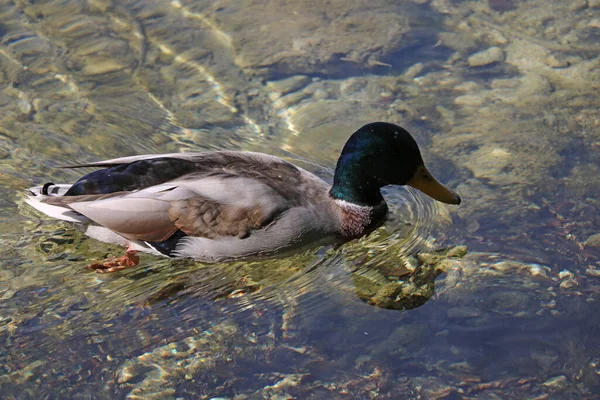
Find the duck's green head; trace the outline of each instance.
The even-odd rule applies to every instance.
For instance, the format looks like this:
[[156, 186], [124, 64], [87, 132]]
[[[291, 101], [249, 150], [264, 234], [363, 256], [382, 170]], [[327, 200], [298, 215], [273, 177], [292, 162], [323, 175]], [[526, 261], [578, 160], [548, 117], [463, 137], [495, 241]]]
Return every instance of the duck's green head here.
[[353, 134], [344, 146], [336, 167], [334, 182], [330, 194], [334, 198], [361, 205], [374, 206], [380, 203], [383, 199], [379, 188], [388, 185], [409, 185], [439, 201], [450, 204], [460, 204], [461, 200], [458, 194], [436, 180], [425, 167], [417, 144], [408, 131], [392, 123], [376, 122], [365, 125]]

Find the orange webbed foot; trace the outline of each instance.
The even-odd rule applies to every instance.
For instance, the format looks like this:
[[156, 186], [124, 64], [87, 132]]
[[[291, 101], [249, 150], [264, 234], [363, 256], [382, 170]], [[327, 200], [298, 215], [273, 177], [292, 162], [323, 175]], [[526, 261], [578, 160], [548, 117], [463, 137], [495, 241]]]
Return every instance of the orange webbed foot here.
[[110, 273], [118, 271], [138, 265], [139, 261], [139, 256], [136, 255], [137, 251], [133, 250], [127, 250], [125, 255], [120, 257], [116, 257], [99, 262], [90, 264], [84, 268], [94, 270], [98, 273], [104, 274], [105, 273]]

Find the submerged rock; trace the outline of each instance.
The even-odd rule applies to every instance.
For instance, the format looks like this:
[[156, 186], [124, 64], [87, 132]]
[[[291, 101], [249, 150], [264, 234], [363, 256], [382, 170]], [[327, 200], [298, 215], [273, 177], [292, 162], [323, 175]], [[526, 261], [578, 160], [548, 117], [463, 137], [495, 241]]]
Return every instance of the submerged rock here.
[[267, 86], [270, 91], [269, 97], [272, 101], [276, 101], [278, 99], [282, 96], [292, 92], [306, 85], [310, 80], [309, 76], [303, 75], [297, 75], [288, 78], [276, 81], [271, 81], [267, 83]]
[[417, 45], [423, 41], [435, 43], [435, 34], [428, 33], [423, 36], [422, 30], [412, 28], [423, 25], [423, 18], [431, 18], [432, 13], [421, 13], [415, 4], [409, 7], [392, 2], [377, 0], [367, 4], [358, 0], [345, 1], [337, 0], [324, 3], [305, 1], [294, 2], [292, 7], [284, 0], [269, 0], [258, 4], [231, 2], [214, 4], [190, 3], [183, 7], [211, 21], [213, 28], [219, 29], [230, 39], [235, 61], [238, 67], [264, 75], [333, 72], [351, 69], [358, 70], [389, 66], [387, 59], [405, 47]]
[[598, 234], [591, 235], [584, 243], [585, 246], [588, 247], [593, 247], [600, 248], [600, 233], [596, 233]]
[[516, 8], [516, 7], [513, 0], [488, 0], [488, 4], [491, 9], [498, 12], [504, 12], [512, 10]]
[[503, 62], [505, 57], [502, 49], [494, 46], [489, 48], [485, 50], [474, 54], [467, 59], [469, 66], [473, 67], [477, 67], [484, 66], [497, 62]]
[[562, 375], [561, 375], [549, 379], [543, 383], [543, 386], [556, 390], [563, 389], [567, 386], [567, 380], [566, 376]]

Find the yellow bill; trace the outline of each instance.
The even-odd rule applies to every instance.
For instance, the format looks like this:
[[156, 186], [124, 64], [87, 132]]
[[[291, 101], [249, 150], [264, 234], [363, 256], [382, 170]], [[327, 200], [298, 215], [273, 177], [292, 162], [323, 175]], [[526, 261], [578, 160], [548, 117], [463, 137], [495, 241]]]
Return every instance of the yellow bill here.
[[455, 192], [435, 179], [424, 165], [420, 165], [414, 175], [407, 183], [410, 186], [418, 190], [436, 200], [444, 203], [457, 205], [461, 203], [461, 197]]

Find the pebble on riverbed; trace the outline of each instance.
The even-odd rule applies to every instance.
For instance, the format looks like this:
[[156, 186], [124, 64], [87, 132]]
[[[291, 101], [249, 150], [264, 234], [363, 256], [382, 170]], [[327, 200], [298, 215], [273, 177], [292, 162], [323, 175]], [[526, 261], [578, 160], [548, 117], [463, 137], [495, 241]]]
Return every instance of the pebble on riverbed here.
[[561, 375], [549, 379], [542, 384], [544, 386], [555, 390], [559, 390], [564, 389], [567, 385], [567, 380], [566, 376], [562, 375]]
[[488, 0], [488, 4], [491, 9], [498, 12], [504, 12], [512, 10], [516, 8], [514, 1], [510, 0]]
[[477, 67], [489, 65], [498, 62], [503, 62], [505, 58], [504, 52], [500, 47], [494, 46], [485, 50], [472, 54], [467, 60], [469, 66], [473, 67]]
[[282, 97], [282, 96], [295, 91], [305, 86], [310, 80], [309, 76], [301, 75], [297, 75], [284, 79], [275, 81], [271, 81], [267, 83], [267, 88], [270, 90], [269, 97], [271, 101], [275, 101]]
[[600, 233], [596, 233], [598, 234], [591, 235], [584, 243], [585, 247], [593, 247], [600, 248]]

